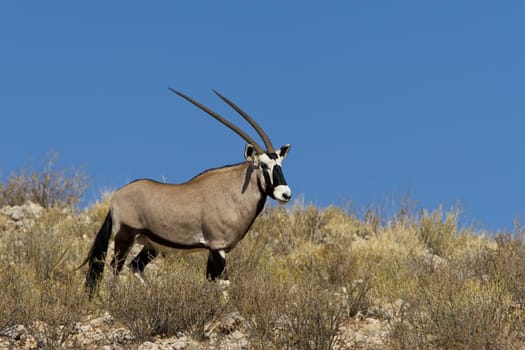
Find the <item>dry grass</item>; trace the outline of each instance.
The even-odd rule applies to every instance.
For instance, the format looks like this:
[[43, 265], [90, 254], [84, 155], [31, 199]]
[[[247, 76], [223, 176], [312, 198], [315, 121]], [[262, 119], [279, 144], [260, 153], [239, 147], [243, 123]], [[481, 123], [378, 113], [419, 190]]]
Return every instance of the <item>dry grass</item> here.
[[171, 337], [181, 333], [190, 334], [194, 339], [201, 340], [205, 339], [205, 328], [206, 324], [215, 320], [222, 315], [226, 307], [226, 303], [222, 301], [222, 290], [214, 283], [208, 283], [200, 272], [191, 267], [182, 266], [171, 261], [167, 261], [162, 268], [156, 272], [155, 281], [147, 289], [135, 279], [123, 278], [109, 290], [103, 305], [113, 316], [129, 328], [137, 340], [146, 340], [158, 335]]
[[56, 229], [60, 227], [67, 227], [68, 218], [51, 210], [44, 214], [38, 222], [30, 228], [2, 232], [0, 248], [0, 279], [3, 285], [0, 291], [0, 332], [18, 324], [25, 325], [36, 340], [40, 348], [58, 349], [68, 340], [76, 323], [92, 310], [86, 302], [80, 278], [73, 268], [77, 260], [76, 253], [80, 248], [74, 235], [64, 234]]
[[243, 330], [248, 336], [251, 349], [341, 349], [340, 327], [356, 314], [367, 315], [371, 309], [401, 300], [402, 307], [393, 314], [373, 315], [390, 321], [390, 331], [384, 340], [389, 349], [513, 349], [524, 342], [525, 262], [525, 244], [522, 231], [492, 237], [458, 226], [459, 212], [442, 210], [402, 213], [387, 222], [376, 213], [369, 212], [363, 218], [336, 207], [321, 209], [311, 206], [300, 206], [269, 208], [255, 222], [250, 233], [227, 258], [231, 284], [224, 295], [223, 286], [205, 281], [206, 254], [180, 255], [158, 259], [146, 272], [151, 285], [146, 288], [124, 271], [117, 283], [109, 287], [103, 285], [99, 296], [93, 303], [89, 303], [83, 289], [84, 270], [76, 271], [86, 254], [107, 209], [107, 203], [101, 203], [78, 213], [72, 206], [51, 207], [32, 223], [20, 227], [8, 224], [9, 218], [0, 216], [0, 333], [6, 334], [15, 325], [25, 325], [42, 348], [57, 348], [69, 346], [75, 323], [108, 312], [121, 324], [130, 330], [136, 343], [157, 337], [186, 335], [205, 344], [209, 341], [209, 326], [225, 315], [237, 312], [244, 321]]
[[0, 182], [0, 207], [7, 205], [21, 205], [28, 201], [32, 201], [46, 208], [57, 207], [69, 207], [78, 204], [78, 203], [87, 187], [87, 177], [85, 173], [79, 170], [75, 169], [68, 170], [64, 169], [59, 170], [55, 168], [59, 153], [51, 152], [46, 156], [42, 170], [30, 170], [23, 168], [17, 173], [11, 173], [5, 181]]

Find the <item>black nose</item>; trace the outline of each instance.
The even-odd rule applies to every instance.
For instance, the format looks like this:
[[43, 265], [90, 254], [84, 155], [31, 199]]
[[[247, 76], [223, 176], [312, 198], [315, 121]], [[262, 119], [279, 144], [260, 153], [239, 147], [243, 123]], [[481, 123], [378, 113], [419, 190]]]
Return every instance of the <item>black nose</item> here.
[[283, 193], [282, 196], [286, 201], [287, 199], [287, 201], [291, 199], [291, 195], [286, 193]]

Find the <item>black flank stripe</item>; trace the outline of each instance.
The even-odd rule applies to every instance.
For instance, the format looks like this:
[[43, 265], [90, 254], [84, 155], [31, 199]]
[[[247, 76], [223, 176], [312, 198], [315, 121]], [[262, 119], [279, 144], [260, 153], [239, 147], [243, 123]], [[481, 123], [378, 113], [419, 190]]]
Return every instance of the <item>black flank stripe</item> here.
[[139, 232], [147, 237], [147, 238], [156, 243], [163, 246], [175, 249], [179, 249], [183, 250], [187, 249], [191, 249], [208, 248], [204, 243], [200, 242], [192, 244], [184, 244], [173, 242], [164, 238], [163, 238], [149, 230], [144, 230]]

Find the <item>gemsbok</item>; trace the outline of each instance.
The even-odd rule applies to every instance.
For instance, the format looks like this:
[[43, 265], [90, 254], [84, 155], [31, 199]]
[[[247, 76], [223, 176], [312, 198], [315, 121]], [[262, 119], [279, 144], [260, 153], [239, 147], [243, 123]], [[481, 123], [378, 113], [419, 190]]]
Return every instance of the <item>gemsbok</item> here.
[[239, 135], [247, 142], [244, 153], [245, 162], [207, 170], [183, 184], [166, 184], [147, 179], [136, 180], [115, 191], [110, 200], [110, 209], [83, 264], [89, 263], [85, 284], [91, 299], [102, 276], [111, 233], [115, 231], [114, 244], [114, 255], [111, 262], [115, 278], [122, 269], [127, 255], [136, 240], [143, 245], [142, 251], [128, 264], [130, 268], [144, 283], [144, 268], [161, 252], [168, 252], [173, 249], [190, 251], [209, 250], [206, 275], [209, 280], [226, 279], [226, 256], [246, 234], [263, 207], [268, 196], [282, 204], [291, 200], [291, 191], [282, 173], [282, 161], [286, 158], [291, 146], [287, 144], [275, 150], [268, 136], [254, 120], [234, 103], [213, 89], [213, 92], [243, 117], [256, 131], [264, 143], [266, 150], [242, 130], [207, 107], [180, 92], [170, 88], [175, 93], [210, 115]]

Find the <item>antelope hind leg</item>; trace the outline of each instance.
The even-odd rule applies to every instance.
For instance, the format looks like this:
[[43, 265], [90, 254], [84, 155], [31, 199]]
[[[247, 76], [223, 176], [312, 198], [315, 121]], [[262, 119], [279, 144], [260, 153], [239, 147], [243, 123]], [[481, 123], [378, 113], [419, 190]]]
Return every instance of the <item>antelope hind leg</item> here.
[[147, 286], [148, 284], [144, 274], [144, 270], [147, 265], [158, 255], [158, 251], [152, 247], [145, 245], [140, 252], [129, 264], [129, 266], [135, 276], [141, 281], [144, 286]]
[[111, 262], [111, 266], [113, 269], [115, 277], [119, 274], [122, 269], [129, 251], [135, 240], [135, 233], [130, 229], [122, 226], [115, 236], [114, 243], [114, 255]]

